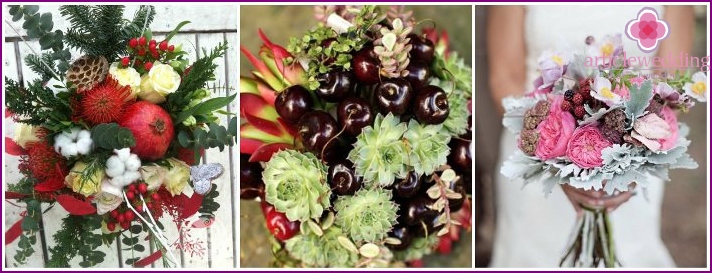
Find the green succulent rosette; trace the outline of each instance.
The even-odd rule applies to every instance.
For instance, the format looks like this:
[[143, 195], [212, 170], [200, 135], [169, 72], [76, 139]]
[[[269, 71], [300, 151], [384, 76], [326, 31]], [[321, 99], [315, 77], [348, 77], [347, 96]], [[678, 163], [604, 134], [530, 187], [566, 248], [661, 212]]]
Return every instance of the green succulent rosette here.
[[344, 232], [352, 239], [357, 242], [374, 242], [386, 238], [387, 234], [397, 222], [397, 217], [398, 205], [392, 201], [392, 195], [391, 191], [379, 188], [372, 189], [362, 189], [358, 191], [352, 196], [340, 196], [335, 203], [334, 207], [337, 212], [335, 220], [335, 224], [341, 227]]
[[448, 132], [443, 130], [443, 125], [422, 125], [412, 119], [408, 125], [408, 130], [404, 133], [404, 137], [408, 142], [411, 147], [411, 152], [409, 156], [410, 162], [416, 173], [420, 175], [433, 173], [438, 167], [447, 163], [447, 159], [450, 149], [448, 146], [451, 137]]
[[448, 116], [442, 124], [444, 129], [453, 137], [465, 134], [469, 128], [470, 112], [468, 104], [470, 98], [471, 90], [468, 91], [460, 89], [457, 84], [454, 84], [450, 81], [442, 81], [438, 79], [431, 79], [430, 84], [440, 87], [448, 95], [449, 112]]
[[373, 126], [365, 127], [357, 138], [354, 148], [348, 155], [348, 159], [354, 163], [355, 171], [355, 175], [364, 178], [364, 183], [367, 188], [372, 188], [376, 186], [385, 187], [391, 185], [396, 178], [403, 178], [407, 175], [408, 147], [402, 142], [402, 137], [407, 128], [406, 123], [401, 123], [399, 119], [390, 113], [384, 117], [379, 114], [375, 117]]
[[394, 251], [393, 254], [397, 260], [408, 261], [416, 260], [421, 259], [425, 256], [432, 253], [434, 248], [436, 247], [439, 242], [439, 237], [432, 234], [426, 237], [418, 237], [414, 238], [410, 245], [407, 249], [400, 251]]
[[277, 211], [285, 213], [289, 221], [305, 221], [311, 218], [320, 218], [324, 209], [330, 207], [330, 189], [326, 181], [326, 167], [311, 153], [303, 153], [293, 150], [283, 150], [273, 155], [267, 163], [263, 175], [265, 186], [265, 198], [267, 202], [273, 205]]
[[344, 236], [341, 228], [337, 226], [333, 225], [322, 232], [324, 233], [320, 236], [314, 233], [307, 228], [302, 230], [303, 232], [285, 242], [285, 247], [293, 258], [300, 260], [308, 267], [354, 267], [359, 259], [358, 254], [347, 249], [339, 242], [338, 238]]

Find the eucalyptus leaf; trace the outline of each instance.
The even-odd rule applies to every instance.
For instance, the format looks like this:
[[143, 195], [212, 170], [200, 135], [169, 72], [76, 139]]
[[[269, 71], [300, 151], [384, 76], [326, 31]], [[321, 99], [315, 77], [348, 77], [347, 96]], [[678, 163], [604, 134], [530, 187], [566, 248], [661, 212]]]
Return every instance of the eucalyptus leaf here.
[[37, 5], [24, 5], [23, 8], [23, 12], [27, 15], [32, 15], [36, 14], [39, 10], [39, 6]]
[[45, 31], [49, 32], [53, 29], [54, 23], [53, 25], [52, 14], [48, 12], [49, 13], [45, 13], [40, 16], [40, 28]]

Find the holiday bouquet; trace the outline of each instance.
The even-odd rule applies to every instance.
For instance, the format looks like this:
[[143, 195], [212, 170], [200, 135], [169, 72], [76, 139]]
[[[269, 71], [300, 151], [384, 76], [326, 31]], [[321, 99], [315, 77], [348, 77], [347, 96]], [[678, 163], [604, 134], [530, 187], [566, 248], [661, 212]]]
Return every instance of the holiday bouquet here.
[[470, 119], [471, 69], [450, 47], [446, 32], [439, 33], [433, 28], [424, 28], [421, 35], [414, 31], [418, 24], [410, 12], [399, 6], [384, 9], [374, 6], [316, 6], [314, 10], [320, 24], [299, 37], [293, 37], [286, 48], [271, 42], [263, 32], [259, 31], [263, 44], [257, 57], [245, 48], [240, 49], [255, 68], [251, 77], [240, 78], [241, 122], [241, 199], [259, 199], [273, 245], [274, 267], [350, 267], [417, 266], [423, 256], [437, 249], [447, 252], [452, 242], [458, 240], [463, 227], [469, 230], [471, 213], [468, 192], [471, 187]]
[[[71, 24], [68, 30], [55, 30], [51, 12], [40, 14], [38, 6], [10, 6], [9, 11], [14, 21], [22, 20], [28, 39], [38, 39], [41, 49], [25, 56], [24, 61], [40, 78], [24, 83], [5, 77], [5, 113], [16, 122], [14, 139], [6, 138], [6, 153], [21, 157], [18, 168], [23, 177], [6, 185], [5, 199], [13, 200], [26, 209], [23, 218], [6, 231], [6, 245], [19, 238], [15, 262], [23, 264], [33, 253], [42, 222], [61, 221], [61, 229], [52, 235], [54, 242], [45, 265], [49, 267], [69, 267], [72, 259], [79, 256], [82, 268], [100, 264], [107, 255], [98, 248], [120, 240], [123, 249], [132, 254], [125, 261], [126, 265], [145, 266], [163, 257], [164, 266], [177, 266], [173, 248], [183, 248], [183, 234], [191, 227], [209, 225], [220, 205], [214, 200], [218, 195], [213, 179], [222, 174], [223, 167], [216, 163], [197, 165], [205, 149], [234, 145], [237, 137], [237, 117], [232, 117], [227, 127], [220, 125], [221, 116], [230, 114], [221, 110], [237, 96], [215, 97], [208, 83], [214, 80], [217, 66], [212, 62], [226, 54], [227, 43], [222, 43], [191, 63], [181, 44], [174, 44], [170, 41], [187, 22], [182, 22], [161, 39], [154, 37], [149, 27], [156, 13], [152, 6], [140, 6], [131, 20], [124, 19], [124, 6], [61, 6], [58, 11]], [[181, 234], [181, 240], [166, 237], [163, 232], [167, 228], [159, 221], [165, 218], [171, 219]], [[69, 213], [64, 219], [42, 219], [42, 214], [57, 206]], [[154, 253], [145, 256], [146, 247], [139, 242], [139, 236], [149, 242]], [[188, 220], [200, 218], [191, 225]]]
[[[698, 101], [705, 102], [708, 96], [707, 77], [704, 72], [647, 75], [627, 62], [620, 35], [611, 35], [598, 42], [591, 36], [586, 40], [588, 56], [545, 52], [539, 60], [541, 75], [534, 83], [534, 91], [521, 98], [504, 98], [503, 103], [506, 112], [503, 119], [503, 125], [518, 135], [519, 150], [504, 163], [501, 173], [510, 178], [542, 184], [547, 194], [556, 186], [566, 184], [579, 189], [601, 191], [610, 196], [634, 189], [645, 189], [651, 176], [668, 181], [668, 169], [684, 168], [691, 169], [699, 167], [687, 152], [690, 141], [686, 138], [689, 130], [687, 125], [677, 120], [677, 111], [685, 112]], [[585, 213], [578, 218], [572, 239], [561, 262], [561, 266], [594, 267], [601, 265], [613, 267], [619, 264], [616, 257], [609, 216], [606, 209], [582, 205]]]

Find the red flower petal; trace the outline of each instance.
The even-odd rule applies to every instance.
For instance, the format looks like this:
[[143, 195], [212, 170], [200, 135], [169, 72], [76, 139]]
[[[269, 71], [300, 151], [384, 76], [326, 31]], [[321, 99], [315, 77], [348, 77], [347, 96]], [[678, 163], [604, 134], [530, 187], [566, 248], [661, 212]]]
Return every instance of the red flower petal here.
[[281, 75], [284, 75], [284, 64], [283, 59], [287, 58], [292, 56], [287, 50], [282, 47], [271, 42], [266, 36], [260, 28], [257, 32], [267, 48], [271, 51], [274, 58], [275, 63]]
[[72, 215], [87, 215], [96, 213], [96, 208], [90, 203], [76, 198], [72, 195], [68, 194], [63, 194], [56, 197], [57, 202], [68, 212]]
[[265, 144], [261, 141], [253, 139], [245, 138], [241, 138], [240, 141], [240, 153], [248, 154], [252, 154], [261, 146]]
[[22, 230], [21, 226], [22, 222], [25, 218], [23, 217], [12, 225], [6, 232], [5, 235], [5, 245], [9, 245], [10, 244], [14, 241], [22, 234]]
[[259, 162], [263, 161], [265, 162], [270, 160], [273, 154], [280, 150], [287, 149], [291, 148], [292, 146], [287, 144], [281, 143], [273, 143], [271, 144], [264, 145], [259, 148], [253, 153], [249, 160], [251, 162]]
[[23, 198], [29, 195], [26, 194], [23, 194], [15, 192], [9, 191], [5, 191], [5, 198], [6, 200], [19, 199]]
[[452, 247], [452, 241], [450, 238], [446, 237], [441, 237], [438, 246], [437, 251], [442, 254], [446, 255], [450, 254]]
[[173, 197], [174, 198], [173, 202], [176, 204], [180, 204], [182, 205], [179, 209], [179, 216], [181, 219], [185, 219], [197, 213], [200, 208], [202, 204], [203, 199], [203, 195], [197, 194], [193, 194], [192, 197], [189, 197], [184, 194], [180, 194]]
[[13, 113], [8, 109], [6, 109], [5, 112], [5, 118], [12, 116]]
[[277, 117], [277, 121], [290, 135], [295, 136], [297, 136], [298, 132], [295, 124], [292, 124], [287, 122], [283, 119], [280, 116], [278, 119]]
[[271, 120], [275, 120], [279, 116], [276, 111], [274, 107], [266, 102], [263, 98], [257, 95], [250, 93], [240, 93], [240, 105], [241, 116], [243, 116], [243, 112], [255, 116], [265, 119]]
[[250, 114], [246, 112], [242, 114], [247, 121], [247, 122], [252, 125], [259, 130], [270, 134], [279, 137], [285, 134], [279, 126], [279, 124]]
[[36, 184], [34, 187], [35, 190], [41, 192], [51, 192], [56, 191], [65, 187], [64, 181], [62, 179], [55, 177], [51, 178], [50, 178], [43, 182]]
[[8, 154], [15, 156], [27, 155], [27, 151], [20, 146], [12, 139], [8, 137], [5, 137], [5, 141], [6, 145], [5, 152]]
[[163, 254], [161, 250], [159, 250], [140, 260], [136, 261], [133, 265], [135, 268], [148, 266], [158, 260]]

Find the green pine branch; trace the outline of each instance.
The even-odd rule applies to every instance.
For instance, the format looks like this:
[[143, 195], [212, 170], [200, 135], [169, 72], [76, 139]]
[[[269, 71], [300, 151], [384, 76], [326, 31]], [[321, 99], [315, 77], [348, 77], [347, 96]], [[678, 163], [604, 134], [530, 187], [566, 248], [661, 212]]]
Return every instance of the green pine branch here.
[[218, 58], [224, 56], [228, 47], [227, 42], [222, 42], [211, 50], [209, 54], [204, 51], [204, 57], [199, 59], [191, 66], [190, 70], [183, 78], [178, 89], [167, 97], [167, 110], [172, 113], [177, 113], [182, 111], [193, 99], [193, 93], [206, 86], [207, 82], [214, 80], [214, 75], [217, 65], [213, 62]]
[[51, 124], [61, 123], [63, 121], [67, 121], [72, 112], [70, 105], [67, 101], [55, 96], [52, 90], [44, 86], [42, 82], [38, 80], [33, 82], [24, 88], [20, 83], [6, 77], [5, 80], [5, 102], [6, 108], [16, 115], [18, 122], [34, 125]]
[[25, 61], [32, 71], [40, 75], [40, 77], [43, 82], [47, 81], [57, 75], [61, 74], [56, 68], [55, 63], [55, 59], [52, 53], [45, 52], [40, 56], [34, 54], [30, 54], [25, 57]]

